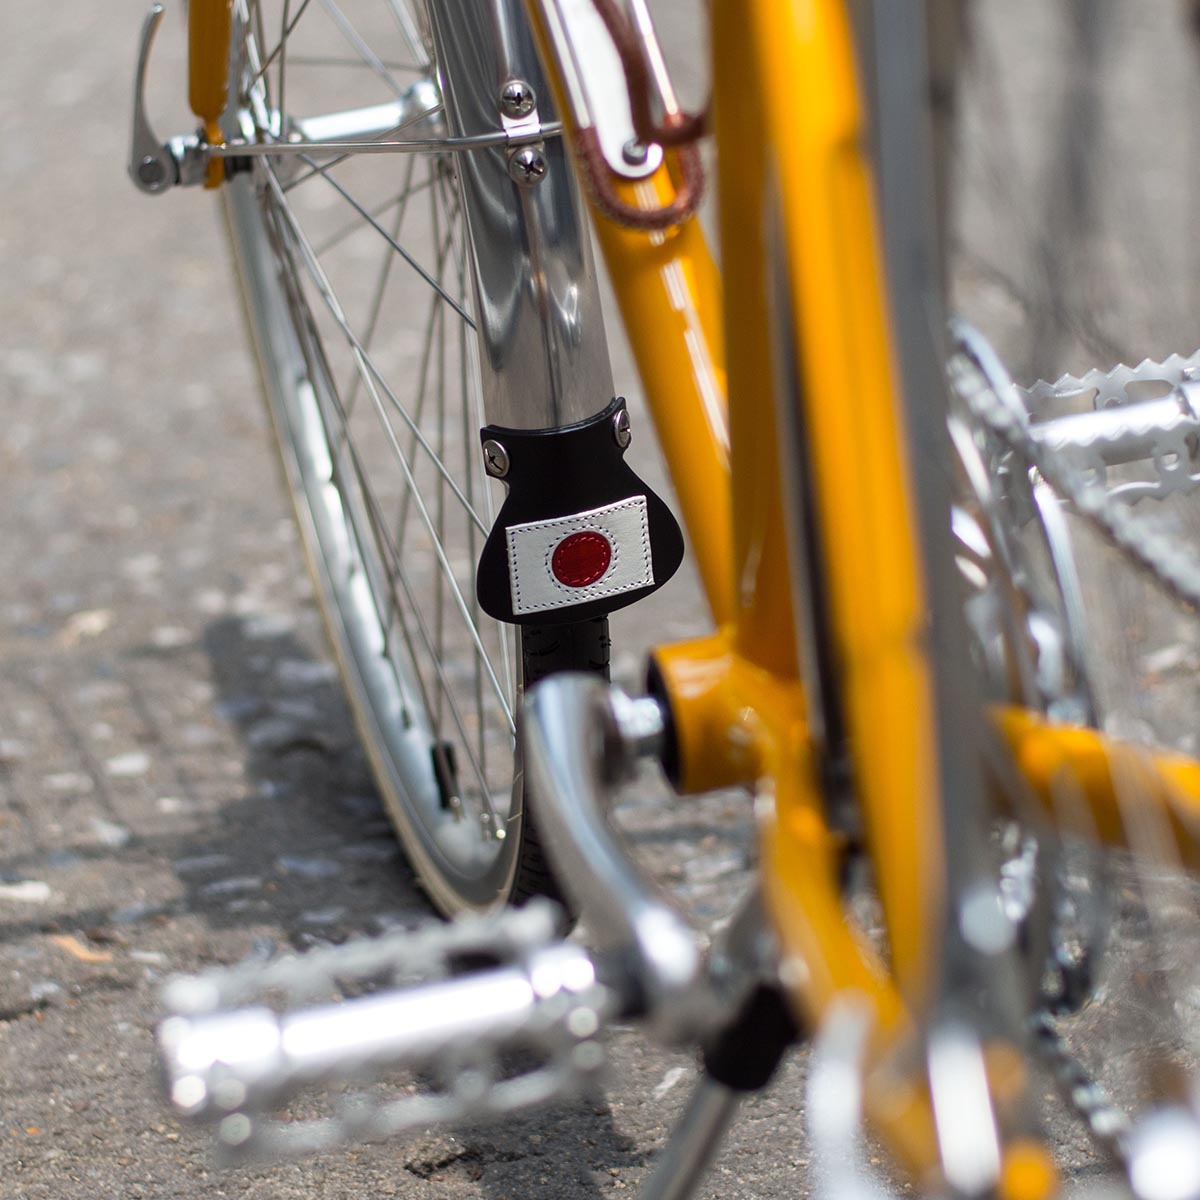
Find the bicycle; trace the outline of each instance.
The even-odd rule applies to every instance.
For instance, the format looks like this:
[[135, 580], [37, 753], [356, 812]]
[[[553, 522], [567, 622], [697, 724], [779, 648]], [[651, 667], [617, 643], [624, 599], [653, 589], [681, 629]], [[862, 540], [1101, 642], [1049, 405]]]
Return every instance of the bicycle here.
[[[1085, 724], [1094, 714], [1069, 537], [1050, 489], [1107, 539], [1190, 604], [1200, 600], [1199, 575], [1145, 530], [1102, 487], [1108, 468], [1149, 459], [1160, 487], [1186, 486], [1200, 412], [1193, 407], [1190, 363], [1019, 391], [983, 339], [964, 326], [953, 332], [944, 382], [934, 187], [923, 90], [944, 43], [925, 42], [926, 25], [884, 3], [713, 6], [720, 276], [695, 218], [702, 119], [681, 110], [663, 65], [645, 5], [537, 0], [527, 24], [518, 5], [390, 7], [400, 38], [420, 61], [405, 88], [333, 0], [321, 1], [361, 62], [395, 97], [299, 117], [287, 104], [303, 59], [299, 20], [310, 5], [283, 3], [278, 50], [269, 52], [262, 5], [192, 4], [193, 103], [202, 135], [161, 144], [137, 118], [131, 167], [147, 191], [203, 181], [222, 189], [249, 294], [278, 434], [350, 696], [403, 841], [435, 904], [478, 915], [446, 928], [177, 984], [162, 1033], [173, 1098], [180, 1110], [219, 1121], [221, 1141], [232, 1153], [317, 1148], [434, 1122], [494, 1117], [575, 1093], [602, 1065], [599, 1035], [617, 1017], [640, 1015], [664, 1038], [704, 1046], [707, 1077], [650, 1187], [650, 1195], [683, 1195], [696, 1183], [737, 1096], [764, 1086], [802, 1024], [819, 1032], [811, 1088], [822, 1144], [853, 1163], [862, 1113], [922, 1187], [1036, 1200], [1059, 1187], [1052, 1156], [1029, 1122], [1026, 1075], [1033, 1037], [1078, 1096], [1079, 1075], [1047, 1010], [1077, 1005], [1090, 987], [1094, 936], [1060, 926], [1072, 899], [1047, 823], [1115, 842], [1135, 837], [1122, 809], [1133, 803], [1188, 863], [1200, 774], [1196, 764], [1111, 743]], [[647, 694], [634, 700], [604, 685], [603, 617], [661, 584], [679, 562], [674, 521], [620, 460], [630, 432], [611, 391], [565, 138], [585, 186], [719, 632], [683, 645], [658, 647]], [[682, 794], [740, 785], [758, 799], [762, 887], [707, 953], [686, 921], [643, 884], [603, 819], [607, 797], [646, 758], [658, 759]], [[348, 330], [340, 286], [319, 253], [345, 243], [341, 227], [301, 226], [296, 197], [324, 182], [435, 291], [408, 416], [372, 347], [391, 267], [375, 278], [366, 334]], [[258, 1119], [298, 1088], [395, 1065], [432, 1069], [444, 1085], [427, 1097], [347, 1107], [335, 1119], [279, 1126]], [[1161, 1104], [1127, 1128], [1098, 1092], [1077, 1103], [1098, 1142], [1127, 1164], [1140, 1195], [1164, 1142], [1172, 1150], [1195, 1142], [1195, 1114], [1182, 1101]], [[510, 788], [489, 768], [517, 730], [518, 651], [500, 634], [481, 632], [476, 614], [521, 627], [525, 683], [542, 673], [530, 652], [547, 627], [570, 631], [548, 655], [551, 676], [525, 700], [524, 758]], [[542, 872], [542, 840], [599, 946], [560, 941], [549, 909], [503, 911], [511, 897], [554, 889]], [[841, 897], [848, 867], [869, 861], [888, 933], [885, 955], [846, 918]], [[457, 347], [457, 381], [478, 368], [482, 411], [465, 401], [448, 430], [445, 404], [426, 430], [424, 380]], [[447, 977], [285, 1015], [267, 1007], [228, 1011], [251, 995], [311, 1002], [417, 968]], [[472, 627], [467, 718], [448, 686], [442, 609], [448, 601]], [[397, 496], [383, 487], [369, 442], [353, 442], [351, 423], [366, 408], [380, 420], [406, 487]], [[412, 194], [427, 193], [436, 271], [418, 262], [398, 238]], [[407, 612], [414, 583], [430, 579], [406, 529], [380, 536], [388, 511], [432, 535], [432, 610]], [[405, 163], [400, 190], [379, 205], [343, 180], [370, 162]], [[1037, 405], [1093, 392], [1116, 408], [1032, 421]], [[353, 381], [338, 393], [323, 310], [345, 343]], [[1012, 533], [1019, 525], [1054, 566], [1046, 589]], [[1010, 809], [1003, 869], [1020, 896], [1002, 896], [992, 833]], [[998, 703], [985, 728], [972, 659], [981, 659]], [[984, 603], [966, 628], [959, 561]], [[462, 508], [459, 562], [447, 546], [445, 508]], [[919, 464], [957, 461], [964, 480], [953, 505], [948, 478]], [[487, 475], [509, 486], [498, 514], [488, 508]], [[431, 700], [418, 666], [420, 645], [439, 684]], [[412, 462], [435, 476], [435, 515]], [[457, 580], [481, 559], [474, 600]], [[1166, 394], [1145, 402], [1131, 384], [1163, 384]], [[534, 1052], [535, 1066], [507, 1066], [504, 1053]], [[839, 1190], [864, 1186], [858, 1165], [838, 1179]], [[536, 827], [525, 817], [523, 776], [528, 771]], [[448, 454], [461, 455], [464, 482], [449, 478]], [[932, 3], [933, 34], [955, 17]], [[794, 81], [808, 82], [807, 104], [795, 106]], [[951, 394], [947, 412], [918, 398]]]

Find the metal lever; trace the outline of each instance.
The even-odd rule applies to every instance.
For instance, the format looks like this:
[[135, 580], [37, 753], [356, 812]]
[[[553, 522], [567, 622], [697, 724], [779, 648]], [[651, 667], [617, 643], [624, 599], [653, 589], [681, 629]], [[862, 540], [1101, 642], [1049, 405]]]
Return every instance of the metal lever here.
[[147, 194], [158, 195], [176, 185], [203, 184], [207, 174], [208, 146], [198, 134], [174, 138], [167, 142], [158, 140], [149, 121], [145, 101], [145, 85], [150, 54], [164, 14], [164, 6], [157, 2], [151, 5], [142, 25], [135, 79], [130, 154], [128, 169], [131, 178], [138, 188]]

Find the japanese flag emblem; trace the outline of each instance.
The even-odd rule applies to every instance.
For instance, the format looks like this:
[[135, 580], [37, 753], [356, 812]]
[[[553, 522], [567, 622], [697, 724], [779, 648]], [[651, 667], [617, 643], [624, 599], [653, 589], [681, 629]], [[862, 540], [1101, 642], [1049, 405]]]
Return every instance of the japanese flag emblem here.
[[508, 526], [506, 533], [513, 614], [531, 614], [590, 602], [654, 585], [654, 578], [646, 497], [642, 495], [564, 517]]

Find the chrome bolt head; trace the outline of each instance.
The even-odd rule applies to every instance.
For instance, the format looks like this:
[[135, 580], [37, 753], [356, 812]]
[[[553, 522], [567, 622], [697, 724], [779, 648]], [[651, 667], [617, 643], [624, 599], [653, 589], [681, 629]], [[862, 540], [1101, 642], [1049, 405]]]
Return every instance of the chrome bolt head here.
[[491, 476], [497, 478], [504, 478], [509, 472], [509, 456], [503, 445], [496, 441], [490, 439], [483, 442], [483, 452], [486, 472]]
[[642, 166], [647, 162], [649, 155], [649, 146], [639, 141], [634, 137], [622, 145], [622, 159], [631, 166], [636, 167]]
[[622, 409], [613, 417], [613, 433], [615, 441], [622, 450], [630, 445], [632, 438], [630, 418], [627, 409]]
[[157, 157], [147, 156], [142, 159], [137, 169], [138, 180], [147, 187], [155, 187], [165, 182], [166, 176], [166, 170], [164, 165]]
[[508, 158], [508, 171], [514, 181], [523, 185], [531, 186], [539, 182], [545, 177], [548, 168], [545, 156], [541, 149], [533, 146], [523, 146], [512, 151]]
[[537, 100], [536, 93], [530, 84], [520, 79], [514, 79], [507, 82], [501, 90], [499, 100], [501, 113], [511, 119], [521, 119], [529, 116], [535, 109]]

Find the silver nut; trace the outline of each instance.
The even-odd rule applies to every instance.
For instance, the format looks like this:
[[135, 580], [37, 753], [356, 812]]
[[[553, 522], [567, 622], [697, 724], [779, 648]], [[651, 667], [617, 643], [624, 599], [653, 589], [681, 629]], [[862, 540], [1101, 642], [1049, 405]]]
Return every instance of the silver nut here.
[[507, 82], [502, 88], [499, 100], [501, 112], [510, 119], [519, 119], [527, 117], [535, 110], [537, 98], [536, 93], [530, 84], [520, 79], [514, 79]]
[[630, 418], [627, 409], [622, 409], [613, 417], [613, 432], [616, 443], [620, 448], [625, 449], [630, 445], [632, 438]]
[[649, 146], [637, 140], [635, 137], [625, 142], [622, 148], [622, 158], [630, 166], [639, 167], [645, 165], [649, 157]]
[[489, 439], [483, 443], [483, 451], [485, 463], [485, 469], [489, 475], [498, 478], [502, 478], [506, 476], [509, 470], [509, 456], [504, 446], [497, 441]]
[[508, 168], [510, 176], [519, 184], [530, 185], [538, 183], [547, 174], [547, 163], [542, 150], [533, 146], [523, 146], [512, 151], [508, 158]]

